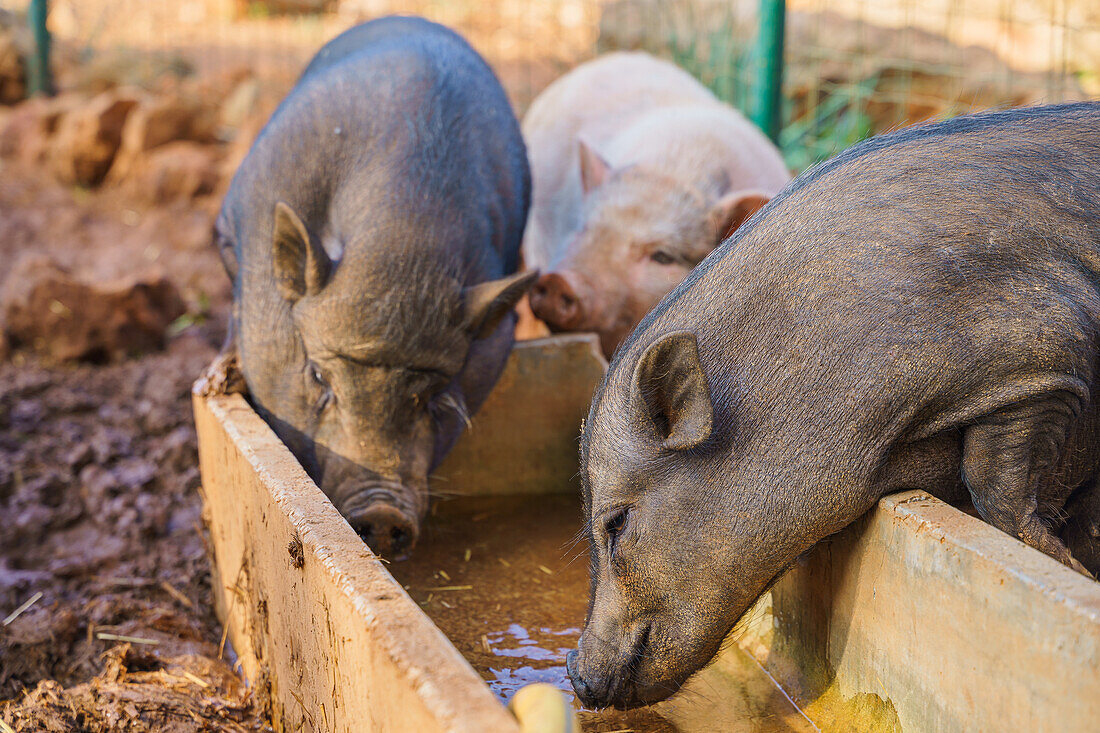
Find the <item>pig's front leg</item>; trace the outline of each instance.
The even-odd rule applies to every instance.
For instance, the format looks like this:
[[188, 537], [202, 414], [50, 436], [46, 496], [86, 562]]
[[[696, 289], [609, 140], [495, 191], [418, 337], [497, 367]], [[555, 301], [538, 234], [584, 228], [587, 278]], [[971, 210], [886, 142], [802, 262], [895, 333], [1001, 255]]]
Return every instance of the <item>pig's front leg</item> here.
[[1053, 472], [1059, 464], [1067, 436], [1078, 412], [1079, 398], [1071, 393], [1059, 391], [999, 409], [966, 429], [962, 463], [963, 475], [977, 511], [990, 524], [1085, 575], [1091, 575], [1038, 513], [1037, 503], [1043, 483], [1053, 480]]
[[205, 397], [217, 395], [238, 393], [243, 394], [247, 391], [244, 378], [240, 368], [233, 321], [231, 316], [226, 339], [221, 349], [210, 364], [199, 377], [194, 386], [194, 392]]

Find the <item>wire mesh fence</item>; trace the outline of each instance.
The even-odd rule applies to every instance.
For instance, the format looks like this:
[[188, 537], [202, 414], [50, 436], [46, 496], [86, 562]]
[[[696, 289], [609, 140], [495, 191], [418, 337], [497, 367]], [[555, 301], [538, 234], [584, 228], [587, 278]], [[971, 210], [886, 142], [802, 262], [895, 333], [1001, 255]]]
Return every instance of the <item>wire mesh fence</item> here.
[[[393, 12], [421, 14], [448, 25], [465, 35], [496, 69], [521, 114], [540, 89], [569, 68], [596, 54], [617, 49], [643, 49], [673, 60], [698, 77], [722, 99], [750, 112], [757, 75], [758, 0], [302, 0], [50, 0], [49, 26], [56, 41], [61, 86], [125, 84], [149, 87], [170, 76], [253, 78], [264, 98], [276, 99], [289, 88], [309, 57], [326, 41], [357, 21]], [[1093, 0], [791, 0], [787, 3], [785, 73], [780, 144], [790, 166], [799, 170], [865, 137], [904, 125], [984, 109], [1098, 97], [1100, 93], [1100, 4]], [[3, 6], [24, 13], [29, 0], [11, 0]]]
[[[790, 0], [787, 9], [783, 127], [779, 142], [792, 168], [799, 169], [827, 157], [869, 135], [914, 123], [984, 109], [1095, 98], [1100, 92], [1100, 5], [1091, 0]], [[756, 4], [711, 0], [683, 0], [671, 4], [653, 0], [620, 0], [602, 7], [598, 49], [640, 48], [671, 58], [695, 74], [721, 98], [748, 112], [758, 71], [753, 51], [757, 30]]]

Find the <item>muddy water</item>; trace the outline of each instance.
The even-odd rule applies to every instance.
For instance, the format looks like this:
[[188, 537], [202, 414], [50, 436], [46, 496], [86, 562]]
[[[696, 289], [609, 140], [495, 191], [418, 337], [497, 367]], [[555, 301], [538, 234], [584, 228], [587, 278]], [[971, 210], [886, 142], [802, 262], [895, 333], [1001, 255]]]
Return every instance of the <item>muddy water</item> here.
[[[450, 499], [437, 502], [412, 559], [390, 565], [389, 569], [480, 674], [500, 700], [506, 701], [524, 684], [545, 681], [572, 695], [565, 669], [565, 654], [576, 645], [588, 606], [588, 559], [586, 542], [575, 539], [582, 517], [579, 503], [571, 495]], [[706, 731], [755, 732], [815, 730], [750, 656], [733, 649], [671, 701], [642, 710], [597, 712], [578, 709], [585, 731]]]

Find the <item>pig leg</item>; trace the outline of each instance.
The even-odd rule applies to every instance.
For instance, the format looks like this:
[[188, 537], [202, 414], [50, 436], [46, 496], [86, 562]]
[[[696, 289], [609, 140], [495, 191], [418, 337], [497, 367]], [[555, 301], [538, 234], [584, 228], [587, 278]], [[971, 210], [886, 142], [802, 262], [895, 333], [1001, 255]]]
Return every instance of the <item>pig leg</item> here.
[[224, 227], [220, 220], [214, 224], [213, 240], [227, 275], [233, 284], [235, 293], [233, 311], [230, 315], [226, 338], [220, 351], [196, 382], [193, 389], [195, 393], [206, 397], [220, 394], [245, 393], [245, 381], [239, 367], [234, 324], [238, 317], [237, 277], [239, 270], [239, 263], [236, 250], [232, 240], [224, 234]]
[[195, 383], [194, 388], [195, 393], [205, 397], [223, 394], [243, 393], [246, 391], [244, 378], [240, 370], [233, 323], [234, 319], [230, 317], [226, 339], [220, 351]]
[[1066, 505], [1067, 521], [1061, 532], [1061, 537], [1073, 555], [1095, 575], [1100, 575], [1100, 476], [1087, 482], [1076, 490]]
[[1086, 568], [1074, 558], [1067, 547], [1040, 515], [1038, 500], [1047, 484], [1055, 479], [1054, 472], [1059, 463], [1066, 437], [1078, 411], [1079, 399], [1064, 391], [1004, 407], [966, 429], [962, 463], [963, 477], [978, 512], [990, 524], [1078, 571], [1088, 575]]

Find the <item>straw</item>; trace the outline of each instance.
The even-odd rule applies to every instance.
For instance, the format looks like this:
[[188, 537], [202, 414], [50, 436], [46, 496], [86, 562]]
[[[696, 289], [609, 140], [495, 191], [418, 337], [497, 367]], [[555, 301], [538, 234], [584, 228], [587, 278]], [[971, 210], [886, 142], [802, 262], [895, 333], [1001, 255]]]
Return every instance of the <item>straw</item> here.
[[105, 632], [97, 632], [95, 637], [101, 640], [116, 641], [150, 645], [159, 645], [160, 641], [147, 638], [113, 634]]
[[35, 593], [32, 597], [16, 609], [4, 619], [1, 625], [6, 627], [37, 602], [44, 594], [40, 591]]

